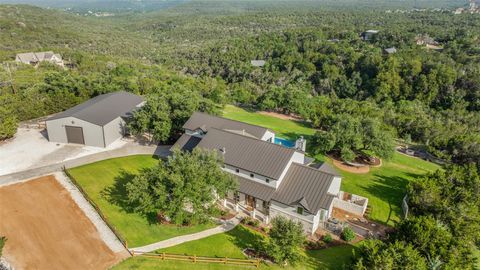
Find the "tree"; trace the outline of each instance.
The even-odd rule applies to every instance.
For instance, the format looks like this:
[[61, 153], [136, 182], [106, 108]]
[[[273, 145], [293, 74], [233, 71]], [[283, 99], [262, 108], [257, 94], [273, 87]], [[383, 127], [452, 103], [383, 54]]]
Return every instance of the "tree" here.
[[396, 269], [415, 270], [428, 270], [426, 261], [413, 246], [404, 242], [396, 241], [392, 243], [384, 243], [379, 240], [364, 240], [361, 244], [355, 256], [355, 262], [351, 268], [355, 270], [392, 270]]
[[14, 136], [17, 130], [17, 119], [16, 115], [15, 115], [12, 107], [12, 103], [5, 97], [0, 96], [0, 141], [3, 140], [10, 138]]
[[164, 142], [168, 140], [170, 136], [172, 125], [169, 113], [170, 108], [164, 99], [157, 95], [152, 95], [147, 100], [145, 104], [139, 109], [133, 112], [133, 117], [128, 123], [128, 128], [132, 134], [141, 136], [146, 133], [150, 133], [152, 135], [152, 139], [156, 141]]
[[278, 263], [287, 263], [294, 264], [299, 261], [302, 256], [301, 252], [305, 238], [303, 227], [300, 222], [295, 222], [282, 216], [277, 216], [272, 219], [272, 227], [269, 232], [270, 237], [266, 245], [266, 253]]
[[0, 238], [0, 259], [2, 256], [3, 249], [7, 240], [7, 238], [3, 236], [1, 237]]
[[130, 182], [126, 184], [127, 200], [135, 211], [145, 215], [162, 215], [175, 224], [187, 224], [204, 223], [208, 221], [210, 212], [214, 206], [213, 202], [219, 197], [225, 197], [228, 191], [236, 190], [237, 184], [232, 175], [224, 172], [221, 168], [222, 161], [215, 152], [210, 152], [205, 150], [195, 149], [191, 152], [185, 152], [175, 149], [166, 161], [161, 160], [157, 166], [144, 170]]

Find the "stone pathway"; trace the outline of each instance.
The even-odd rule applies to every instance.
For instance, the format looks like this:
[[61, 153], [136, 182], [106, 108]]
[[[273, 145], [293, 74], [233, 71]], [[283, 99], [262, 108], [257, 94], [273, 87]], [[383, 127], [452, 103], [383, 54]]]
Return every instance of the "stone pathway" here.
[[125, 251], [125, 248], [108, 226], [99, 215], [78, 189], [71, 181], [63, 172], [56, 172], [52, 175], [54, 175], [56, 179], [70, 194], [72, 198], [79, 207], [93, 224], [96, 228], [105, 244], [115, 253]]
[[141, 247], [131, 248], [130, 251], [139, 253], [150, 252], [160, 249], [178, 245], [183, 243], [192, 241], [204, 238], [213, 235], [226, 232], [231, 230], [237, 226], [240, 222], [241, 218], [239, 217], [235, 217], [226, 221], [222, 221], [223, 224], [211, 229], [208, 229], [197, 233], [186, 235], [176, 237], [161, 241]]

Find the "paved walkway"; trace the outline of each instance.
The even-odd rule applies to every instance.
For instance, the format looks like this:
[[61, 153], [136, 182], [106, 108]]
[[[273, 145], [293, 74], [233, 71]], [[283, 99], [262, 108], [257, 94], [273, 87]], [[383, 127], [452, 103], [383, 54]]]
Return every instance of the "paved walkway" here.
[[241, 219], [240, 217], [235, 217], [227, 221], [223, 221], [222, 220], [223, 224], [214, 228], [205, 230], [197, 233], [186, 235], [176, 237], [161, 241], [155, 243], [140, 247], [130, 248], [130, 251], [139, 253], [150, 252], [160, 249], [178, 245], [183, 243], [192, 241], [204, 238], [213, 235], [226, 232], [231, 230], [239, 224]]
[[118, 149], [93, 154], [66, 161], [27, 170], [10, 174], [0, 176], [0, 186], [28, 180], [34, 178], [52, 173], [57, 171], [61, 171], [63, 167], [70, 168], [76, 167], [82, 165], [107, 159], [139, 154], [156, 155], [160, 157], [167, 157], [170, 147], [165, 145], [161, 146], [156, 146], [142, 145], [132, 142]]

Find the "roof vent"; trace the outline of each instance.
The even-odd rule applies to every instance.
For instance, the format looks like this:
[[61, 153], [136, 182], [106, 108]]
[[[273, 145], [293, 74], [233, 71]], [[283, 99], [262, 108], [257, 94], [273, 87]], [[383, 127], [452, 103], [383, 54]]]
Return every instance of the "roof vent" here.
[[221, 151], [223, 155], [226, 153], [226, 149], [227, 148], [223, 147], [220, 149], [220, 153]]

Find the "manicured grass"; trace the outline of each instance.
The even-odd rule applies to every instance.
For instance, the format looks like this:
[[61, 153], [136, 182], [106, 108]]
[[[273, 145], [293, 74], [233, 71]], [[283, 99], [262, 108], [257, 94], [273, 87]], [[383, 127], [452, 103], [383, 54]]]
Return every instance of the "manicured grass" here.
[[375, 168], [371, 168], [370, 172], [366, 174], [354, 174], [339, 170], [343, 176], [341, 189], [345, 191], [363, 196], [369, 198], [369, 204], [372, 209], [370, 219], [384, 224], [393, 225], [395, 221], [399, 221], [402, 214], [401, 204], [402, 200], [405, 195], [408, 182], [417, 177], [441, 168], [438, 165], [416, 158], [409, 157], [399, 153], [395, 153], [393, 159], [389, 161], [384, 161], [381, 167]]
[[[202, 239], [186, 243], [173, 247], [156, 251], [161, 252], [179, 254], [216, 257], [245, 258], [241, 251], [245, 248], [253, 246], [255, 242], [261, 240], [263, 236], [249, 229], [239, 225], [230, 232], [215, 235]], [[260, 269], [343, 269], [344, 264], [349, 261], [352, 255], [353, 246], [347, 245], [327, 249], [312, 251], [307, 251], [304, 260], [294, 267], [281, 267], [277, 265], [272, 265], [262, 264]], [[119, 264], [113, 269], [157, 269], [161, 268], [168, 269], [227, 269], [224, 264], [194, 264], [189, 262], [163, 261], [156, 259], [138, 257], [134, 257]], [[253, 269], [252, 267], [236, 266], [228, 265], [228, 269]]]
[[276, 132], [276, 135], [283, 138], [294, 140], [300, 136], [304, 136], [308, 137], [314, 134], [315, 130], [306, 123], [298, 121], [288, 120], [282, 119], [267, 115], [263, 115], [255, 112], [248, 111], [244, 109], [231, 105], [227, 105], [224, 110], [223, 116], [227, 118], [251, 124], [262, 126], [270, 129]]
[[180, 235], [201, 231], [214, 226], [213, 224], [188, 227], [179, 227], [172, 225], [160, 225], [156, 222], [154, 217], [147, 218], [131, 211], [125, 203], [125, 184], [133, 178], [135, 173], [144, 168], [151, 167], [159, 161], [151, 156], [143, 155], [138, 155], [106, 160], [71, 169], [69, 171], [89, 195], [96, 203], [109, 220], [127, 241], [129, 247], [134, 247], [141, 246]]
[[[372, 168], [370, 172], [366, 174], [356, 174], [345, 172], [337, 168], [343, 177], [341, 190], [367, 197], [372, 210], [370, 217], [375, 221], [390, 225], [399, 220], [402, 214], [401, 203], [406, 191], [406, 187], [409, 181], [420, 175], [437, 170], [441, 166], [416, 158], [409, 157], [395, 152], [393, 159], [384, 163], [380, 168]], [[300, 122], [294, 121], [286, 120], [249, 111], [231, 105], [227, 105], [224, 111], [224, 116], [228, 118], [262, 126], [269, 128], [276, 132], [279, 136], [287, 138], [294, 139], [301, 135], [307, 137], [314, 134], [315, 130]], [[322, 155], [318, 155], [314, 157], [319, 161], [324, 161], [329, 159]], [[307, 141], [307, 151], [308, 149], [308, 139]]]

